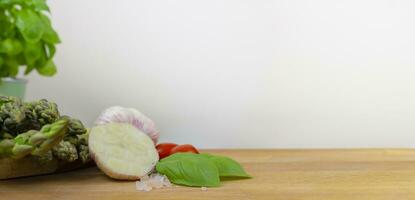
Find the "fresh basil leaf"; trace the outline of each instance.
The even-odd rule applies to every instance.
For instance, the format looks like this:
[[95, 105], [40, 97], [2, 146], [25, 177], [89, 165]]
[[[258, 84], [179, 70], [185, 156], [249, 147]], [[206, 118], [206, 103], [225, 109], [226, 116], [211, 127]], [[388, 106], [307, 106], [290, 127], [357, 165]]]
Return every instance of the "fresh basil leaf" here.
[[35, 64], [35, 68], [40, 68], [46, 65], [46, 62], [49, 60], [46, 55], [44, 50], [42, 50], [41, 53], [40, 57], [36, 60]]
[[61, 42], [61, 41], [57, 33], [52, 27], [51, 23], [49, 19], [46, 15], [42, 14], [39, 15], [39, 16], [42, 21], [42, 22], [44, 26], [44, 33], [41, 39], [50, 44], [56, 44]]
[[34, 11], [29, 9], [23, 9], [18, 12], [17, 13], [16, 25], [22, 35], [27, 42], [34, 43], [38, 42], [42, 37], [44, 32], [44, 25], [38, 14]]
[[49, 11], [49, 7], [47, 5], [45, 0], [27, 0], [25, 1], [26, 5], [34, 7], [36, 10], [41, 11]]
[[44, 45], [46, 57], [49, 59], [53, 58], [54, 54], [55, 56], [56, 49], [54, 45], [53, 44], [49, 44], [45, 43], [45, 47]]
[[170, 156], [159, 161], [156, 166], [156, 170], [160, 173], [166, 175], [170, 181], [176, 184], [190, 186], [195, 186], [216, 187], [220, 185], [220, 182], [218, 170], [215, 165], [211, 160], [201, 156], [198, 156], [198, 154], [186, 153], [177, 153]]
[[57, 33], [53, 28], [49, 26], [50, 27], [46, 27], [44, 34], [42, 38], [42, 40], [43, 40], [48, 43], [51, 44], [56, 44], [61, 43], [61, 41]]
[[48, 60], [45, 65], [42, 66], [35, 69], [39, 72], [40, 75], [47, 76], [51, 76], [55, 75], [57, 71], [56, 68], [56, 67], [53, 61], [52, 60]]
[[[5, 63], [2, 65], [0, 65], [0, 77], [8, 77], [7, 65], [6, 67]], [[1, 83], [1, 78], [0, 80], [0, 85]]]
[[22, 2], [24, 0], [1, 0], [0, 3], [0, 7], [3, 6], [9, 6], [14, 4], [18, 4]]
[[10, 56], [16, 55], [20, 53], [22, 50], [23, 49], [22, 46], [18, 40], [8, 38], [0, 42], [0, 53], [5, 53]]
[[218, 169], [220, 177], [231, 177], [246, 178], [250, 178], [251, 176], [247, 174], [241, 165], [237, 162], [229, 157], [221, 156], [206, 154], [199, 154], [213, 161]]
[[19, 54], [15, 56], [15, 58], [17, 62], [19, 65], [20, 66], [26, 65], [26, 60], [23, 54]]
[[35, 65], [33, 64], [27, 64], [25, 71], [24, 70], [24, 75], [27, 75], [34, 70], [32, 69], [35, 69]]
[[5, 62], [5, 65], [7, 69], [6, 71], [8, 72], [8, 76], [12, 77], [16, 77], [16, 76], [18, 73], [19, 68], [19, 64], [18, 64], [16, 59], [14, 58], [16, 57], [8, 57]]
[[11, 22], [9, 18], [6, 14], [5, 12], [0, 12], [0, 26], [2, 30], [0, 32], [0, 37], [7, 38], [15, 37], [14, 36], [15, 32], [15, 28]]
[[26, 60], [28, 64], [34, 64], [36, 60], [38, 60], [42, 54], [42, 52], [43, 48], [40, 42], [36, 43], [27, 43], [25, 44], [25, 48], [23, 53]]

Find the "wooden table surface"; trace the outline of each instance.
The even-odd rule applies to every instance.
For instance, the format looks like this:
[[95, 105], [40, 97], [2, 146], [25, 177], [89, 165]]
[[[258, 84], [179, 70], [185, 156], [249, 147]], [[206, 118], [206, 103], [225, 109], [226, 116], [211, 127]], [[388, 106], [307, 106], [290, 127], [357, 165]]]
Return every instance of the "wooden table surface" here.
[[0, 181], [0, 199], [14, 200], [27, 199], [34, 200], [71, 199], [75, 200], [92, 199], [102, 200], [111, 199], [121, 200], [126, 199], [142, 200], [153, 199], [171, 199], [183, 200], [190, 199], [194, 200], [213, 199], [217, 200], [228, 199], [242, 200], [249, 199], [270, 199], [293, 200], [299, 199], [324, 200], [390, 199], [397, 200], [415, 200], [415, 150], [405, 149], [357, 149], [353, 150], [211, 150], [206, 152], [229, 156], [241, 162], [245, 168], [254, 178], [245, 180], [228, 181], [218, 188], [209, 188], [203, 192], [201, 188], [179, 187], [174, 187], [162, 189], [156, 189], [149, 192], [135, 191], [135, 182], [115, 181], [108, 178], [95, 167], [67, 173], [10, 180]]

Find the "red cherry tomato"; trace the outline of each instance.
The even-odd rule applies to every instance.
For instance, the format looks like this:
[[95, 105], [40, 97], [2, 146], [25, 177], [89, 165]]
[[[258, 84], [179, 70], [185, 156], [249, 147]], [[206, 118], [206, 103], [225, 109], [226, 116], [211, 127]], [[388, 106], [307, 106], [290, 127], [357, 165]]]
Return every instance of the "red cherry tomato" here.
[[177, 144], [173, 143], [161, 143], [157, 145], [156, 144], [156, 148], [158, 152], [159, 156], [160, 160], [161, 159], [170, 155], [171, 150], [175, 147], [178, 146]]
[[170, 155], [175, 153], [182, 152], [186, 152], [198, 154], [199, 152], [193, 145], [187, 144], [182, 144], [184, 145], [179, 145], [170, 150]]

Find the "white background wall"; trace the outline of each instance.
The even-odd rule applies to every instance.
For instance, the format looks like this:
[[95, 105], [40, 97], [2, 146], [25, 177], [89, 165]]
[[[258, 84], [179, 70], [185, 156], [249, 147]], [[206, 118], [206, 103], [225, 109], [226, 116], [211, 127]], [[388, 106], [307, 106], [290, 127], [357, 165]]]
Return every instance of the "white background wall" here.
[[60, 73], [52, 78], [44, 78], [34, 74], [29, 77], [28, 99], [47, 98], [57, 102], [63, 112], [80, 118], [90, 125], [102, 109], [112, 105], [136, 107], [154, 119], [162, 132], [161, 141], [172, 141], [180, 143], [191, 143], [204, 148], [239, 148], [385, 147], [415, 147], [415, 5], [414, 1], [388, 0], [201, 0], [143, 1], [139, 0], [55, 0], [50, 2], [54, 23], [64, 43], [59, 46], [56, 60]]

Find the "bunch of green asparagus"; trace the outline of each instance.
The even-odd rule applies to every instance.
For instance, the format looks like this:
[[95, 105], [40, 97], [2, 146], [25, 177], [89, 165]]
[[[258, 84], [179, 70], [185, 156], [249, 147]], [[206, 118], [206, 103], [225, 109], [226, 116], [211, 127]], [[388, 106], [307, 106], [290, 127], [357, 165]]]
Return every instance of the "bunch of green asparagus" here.
[[42, 161], [52, 160], [54, 158], [67, 162], [71, 162], [79, 160], [84, 163], [91, 160], [88, 148], [88, 134], [86, 129], [80, 120], [72, 118], [68, 116], [61, 116], [55, 103], [48, 101], [44, 99], [31, 102], [24, 102], [19, 98], [8, 96], [0, 96], [0, 158], [7, 158], [20, 159], [27, 156], [32, 156]]

